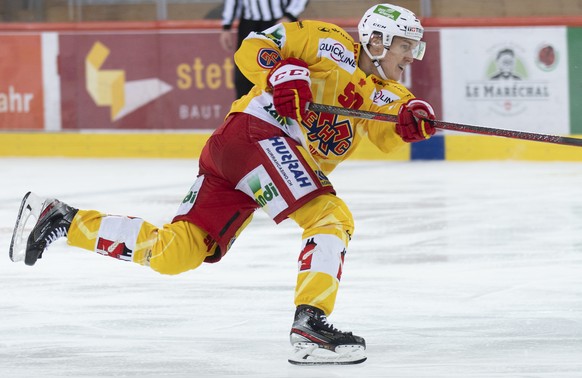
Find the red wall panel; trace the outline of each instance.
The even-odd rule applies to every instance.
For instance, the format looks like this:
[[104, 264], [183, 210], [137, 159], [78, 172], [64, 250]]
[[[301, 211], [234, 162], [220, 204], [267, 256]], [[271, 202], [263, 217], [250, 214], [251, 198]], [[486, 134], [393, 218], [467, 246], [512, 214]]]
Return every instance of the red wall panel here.
[[41, 39], [39, 34], [14, 34], [12, 35], [0, 35], [0, 130], [44, 129], [44, 104], [41, 55]]

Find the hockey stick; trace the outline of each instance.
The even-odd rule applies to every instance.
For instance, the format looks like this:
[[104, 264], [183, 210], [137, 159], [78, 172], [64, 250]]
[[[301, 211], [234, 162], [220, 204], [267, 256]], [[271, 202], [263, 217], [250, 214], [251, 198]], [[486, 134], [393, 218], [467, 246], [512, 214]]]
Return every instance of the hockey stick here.
[[[461, 124], [436, 120], [432, 122], [435, 128], [440, 129], [471, 133], [493, 136], [497, 136], [510, 138], [572, 146], [582, 147], [582, 139], [561, 136], [541, 134], [519, 131], [508, 130], [486, 127]], [[317, 112], [321, 112], [359, 118], [384, 121], [396, 123], [399, 118], [395, 115], [365, 111], [315, 103], [309, 103], [308, 109]]]

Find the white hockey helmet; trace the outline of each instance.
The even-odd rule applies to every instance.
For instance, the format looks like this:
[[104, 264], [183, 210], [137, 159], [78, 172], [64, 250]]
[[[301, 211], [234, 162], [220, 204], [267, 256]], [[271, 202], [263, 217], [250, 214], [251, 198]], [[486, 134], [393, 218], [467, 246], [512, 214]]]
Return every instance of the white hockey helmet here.
[[413, 51], [413, 57], [419, 61], [423, 58], [425, 50], [425, 42], [421, 41], [424, 30], [420, 22], [414, 13], [409, 10], [402, 7], [384, 3], [376, 5], [367, 10], [358, 24], [359, 40], [366, 52], [372, 60], [382, 59], [385, 56], [386, 50], [382, 56], [371, 56], [367, 48], [370, 39], [375, 32], [381, 34], [383, 38], [383, 44], [387, 50], [392, 43], [393, 37], [397, 36], [410, 39], [419, 42]]

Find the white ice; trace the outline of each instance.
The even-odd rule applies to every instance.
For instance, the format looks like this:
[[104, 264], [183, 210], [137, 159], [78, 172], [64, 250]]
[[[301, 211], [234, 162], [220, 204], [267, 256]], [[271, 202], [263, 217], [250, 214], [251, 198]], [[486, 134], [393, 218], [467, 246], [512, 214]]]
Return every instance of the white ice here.
[[158, 226], [170, 220], [194, 178], [198, 167], [194, 160], [35, 159], [0, 158], [0, 341], [0, 377], [202, 377], [207, 376], [304, 377], [582, 377], [582, 163], [471, 162], [347, 162], [330, 176], [340, 197], [348, 203], [356, 219], [356, 231], [346, 258], [344, 273], [334, 313], [329, 317], [335, 326], [366, 337], [368, 361], [358, 366], [300, 367], [288, 364], [288, 335], [294, 310], [293, 297], [301, 230], [290, 220], [277, 226], [261, 211], [222, 262], [176, 276], [165, 276], [138, 265], [67, 246], [64, 240], [56, 241], [34, 267], [10, 262], [7, 249], [21, 198], [29, 189], [40, 195], [56, 197], [76, 207], [142, 217]]

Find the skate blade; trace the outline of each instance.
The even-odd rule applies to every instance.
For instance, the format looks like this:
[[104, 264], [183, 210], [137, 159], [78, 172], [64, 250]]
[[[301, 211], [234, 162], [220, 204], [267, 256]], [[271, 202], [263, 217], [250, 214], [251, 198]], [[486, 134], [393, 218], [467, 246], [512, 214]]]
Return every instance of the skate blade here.
[[39, 217], [42, 206], [42, 200], [33, 193], [29, 192], [23, 197], [10, 244], [9, 253], [10, 260], [14, 262], [19, 262], [25, 259], [27, 240]]
[[296, 345], [294, 351], [288, 361], [289, 363], [297, 365], [345, 365], [358, 364], [364, 362], [367, 358], [365, 355], [363, 347], [355, 345], [337, 347], [335, 352], [322, 348], [315, 344], [303, 344], [301, 345]]

